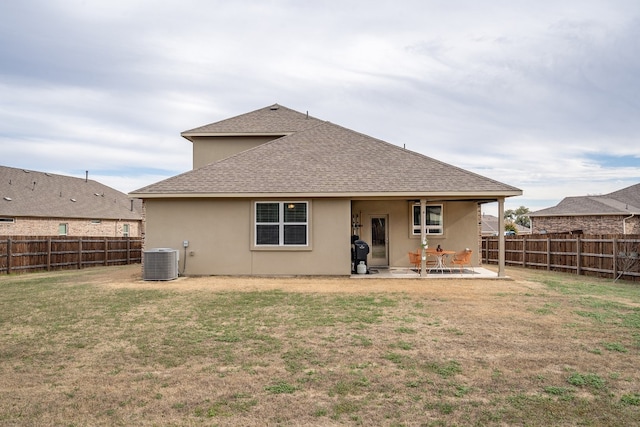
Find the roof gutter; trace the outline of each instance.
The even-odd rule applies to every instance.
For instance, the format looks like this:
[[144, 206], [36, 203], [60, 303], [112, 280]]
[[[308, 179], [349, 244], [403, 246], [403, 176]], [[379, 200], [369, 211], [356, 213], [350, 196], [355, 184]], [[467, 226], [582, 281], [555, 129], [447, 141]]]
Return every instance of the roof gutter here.
[[169, 193], [171, 192], [159, 193], [131, 192], [127, 195], [131, 198], [145, 199], [160, 198], [266, 198], [346, 198], [356, 200], [366, 200], [375, 198], [384, 199], [418, 199], [422, 197], [426, 197], [431, 201], [442, 201], [479, 200], [483, 202], [497, 201], [497, 197], [509, 197], [523, 195], [521, 190], [492, 193], [484, 192], [452, 193], [442, 192], [424, 193], [426, 192], [380, 192], [362, 193], [340, 192], [308, 192], [310, 193], [296, 192], [268, 193], [264, 192], [230, 193]]
[[626, 221], [629, 219], [633, 218], [635, 215], [635, 213], [632, 213], [630, 216], [623, 218], [623, 234], [627, 235], [626, 225]]

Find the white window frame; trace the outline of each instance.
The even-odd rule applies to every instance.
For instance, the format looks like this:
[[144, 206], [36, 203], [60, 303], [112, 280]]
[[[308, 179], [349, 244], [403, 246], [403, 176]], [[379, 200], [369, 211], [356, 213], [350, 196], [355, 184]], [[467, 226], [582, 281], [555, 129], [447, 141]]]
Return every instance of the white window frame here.
[[[69, 232], [69, 224], [67, 223], [59, 223], [58, 228], [58, 235], [63, 236], [67, 236]], [[61, 227], [64, 227], [64, 233], [61, 233]]]
[[[310, 248], [310, 203], [307, 201], [255, 201], [253, 205], [253, 244], [254, 248]], [[258, 227], [262, 225], [278, 225], [278, 244], [258, 244]], [[278, 204], [278, 222], [258, 222], [257, 214], [258, 204]], [[285, 227], [289, 225], [305, 226], [305, 244], [285, 244]], [[304, 222], [284, 222], [285, 211], [288, 204], [304, 204], [306, 211], [306, 217]]]
[[124, 224], [123, 225], [123, 237], [129, 237], [130, 231], [130, 224], [126, 223]]
[[0, 217], [0, 224], [13, 224], [16, 222], [15, 219], [16, 218], [8, 217]]
[[[442, 204], [426, 204], [427, 215], [429, 215], [429, 208], [440, 208], [440, 223], [435, 225], [431, 224], [426, 224], [425, 226], [426, 230], [425, 231], [427, 236], [442, 236], [444, 233], [444, 209]], [[411, 210], [410, 214], [411, 234], [413, 236], [421, 236], [421, 225], [419, 224], [416, 225], [416, 220], [415, 213], [417, 207], [418, 213], [420, 208], [420, 203], [416, 204], [411, 204]]]

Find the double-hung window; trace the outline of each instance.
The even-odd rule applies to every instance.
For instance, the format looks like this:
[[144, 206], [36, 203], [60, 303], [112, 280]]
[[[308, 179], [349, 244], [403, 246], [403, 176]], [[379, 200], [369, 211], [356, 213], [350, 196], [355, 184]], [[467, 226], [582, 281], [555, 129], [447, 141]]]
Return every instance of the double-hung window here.
[[255, 202], [255, 246], [308, 246], [308, 202]]
[[[426, 235], [442, 235], [444, 229], [443, 224], [442, 205], [426, 205]], [[412, 231], [413, 235], [421, 236], [421, 225], [420, 204], [414, 204], [412, 208]]]

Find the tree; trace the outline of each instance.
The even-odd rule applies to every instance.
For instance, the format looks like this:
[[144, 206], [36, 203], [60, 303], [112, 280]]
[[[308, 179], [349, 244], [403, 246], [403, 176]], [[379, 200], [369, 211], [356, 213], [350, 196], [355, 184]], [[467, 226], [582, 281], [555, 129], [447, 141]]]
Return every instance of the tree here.
[[530, 210], [524, 206], [520, 206], [520, 207], [514, 210], [509, 209], [504, 212], [504, 219], [510, 222], [512, 222], [521, 226], [529, 228], [531, 223], [529, 215]]
[[640, 258], [639, 254], [640, 250], [640, 241], [635, 239], [631, 240], [627, 239], [622, 239], [617, 242], [618, 255], [617, 258], [617, 266], [618, 274], [614, 281], [615, 283], [623, 274], [631, 272], [638, 272], [640, 269]]
[[505, 225], [505, 234], [517, 234], [518, 231], [516, 225], [512, 222], [506, 222]]

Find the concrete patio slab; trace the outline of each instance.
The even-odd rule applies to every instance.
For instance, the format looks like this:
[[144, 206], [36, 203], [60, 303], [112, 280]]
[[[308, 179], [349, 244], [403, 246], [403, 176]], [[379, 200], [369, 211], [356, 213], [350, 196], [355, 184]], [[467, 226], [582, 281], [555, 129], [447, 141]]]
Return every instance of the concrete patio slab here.
[[[491, 270], [483, 267], [474, 267], [473, 271], [468, 268], [463, 269], [461, 274], [458, 269], [452, 269], [451, 272], [445, 270], [444, 272], [438, 271], [433, 271], [426, 275], [425, 279], [483, 279], [492, 278], [499, 279], [497, 272]], [[371, 267], [368, 274], [352, 274], [350, 277], [354, 279], [404, 279], [402, 278], [414, 279], [421, 278], [419, 272], [410, 268], [389, 268]]]

